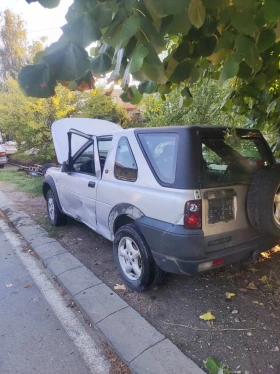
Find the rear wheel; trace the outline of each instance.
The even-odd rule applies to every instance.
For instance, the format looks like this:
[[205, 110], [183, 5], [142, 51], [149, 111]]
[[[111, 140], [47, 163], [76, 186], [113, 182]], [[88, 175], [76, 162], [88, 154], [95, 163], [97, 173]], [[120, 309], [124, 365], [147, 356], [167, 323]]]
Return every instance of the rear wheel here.
[[114, 258], [122, 278], [128, 287], [133, 290], [139, 292], [159, 283], [162, 277], [162, 270], [158, 267], [144, 238], [140, 231], [135, 224], [129, 224], [121, 227], [117, 232], [115, 238], [113, 247], [114, 251]]
[[4, 165], [6, 164], [0, 164], [0, 169], [4, 169]]
[[67, 217], [65, 214], [61, 213], [59, 209], [54, 195], [51, 189], [47, 192], [46, 196], [47, 208], [49, 219], [52, 225], [57, 226], [58, 226], [62, 225], [66, 223]]

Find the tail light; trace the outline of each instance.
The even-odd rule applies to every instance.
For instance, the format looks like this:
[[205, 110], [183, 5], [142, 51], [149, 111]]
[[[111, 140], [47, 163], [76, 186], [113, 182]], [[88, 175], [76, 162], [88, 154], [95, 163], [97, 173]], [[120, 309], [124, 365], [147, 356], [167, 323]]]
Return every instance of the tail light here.
[[6, 157], [6, 152], [0, 152], [0, 157]]
[[188, 201], [185, 205], [184, 220], [184, 227], [187, 229], [201, 229], [202, 227], [202, 204], [201, 200], [190, 200], [192, 201]]

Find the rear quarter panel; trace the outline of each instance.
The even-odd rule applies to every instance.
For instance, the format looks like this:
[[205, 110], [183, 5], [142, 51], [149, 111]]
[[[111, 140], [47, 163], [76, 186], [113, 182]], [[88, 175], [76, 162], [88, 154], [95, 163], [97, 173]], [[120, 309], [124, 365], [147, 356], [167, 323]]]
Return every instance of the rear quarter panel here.
[[[185, 201], [194, 199], [194, 191], [169, 188], [160, 186], [156, 180], [139, 146], [133, 130], [127, 130], [114, 135], [111, 150], [108, 154], [104, 170], [103, 176], [98, 185], [97, 196], [97, 221], [102, 225], [108, 227], [108, 220], [110, 213], [114, 207], [124, 203], [130, 204], [140, 210], [147, 217], [173, 224], [183, 224], [183, 218]], [[127, 136], [138, 167], [138, 176], [136, 181], [132, 182], [119, 180], [114, 177], [114, 166], [117, 147], [119, 140], [123, 136]]]

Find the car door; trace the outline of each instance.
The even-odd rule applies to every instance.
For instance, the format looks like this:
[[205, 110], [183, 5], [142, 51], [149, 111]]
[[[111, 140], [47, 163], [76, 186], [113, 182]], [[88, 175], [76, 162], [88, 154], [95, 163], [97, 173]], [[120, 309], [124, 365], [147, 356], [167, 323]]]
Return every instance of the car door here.
[[84, 223], [96, 231], [97, 226], [96, 217], [96, 195], [97, 185], [100, 179], [100, 166], [99, 159], [96, 147], [96, 138], [92, 136], [92, 140], [88, 141], [76, 154], [73, 158], [72, 166], [70, 171], [61, 173], [59, 183], [59, 197], [63, 209], [67, 214]]

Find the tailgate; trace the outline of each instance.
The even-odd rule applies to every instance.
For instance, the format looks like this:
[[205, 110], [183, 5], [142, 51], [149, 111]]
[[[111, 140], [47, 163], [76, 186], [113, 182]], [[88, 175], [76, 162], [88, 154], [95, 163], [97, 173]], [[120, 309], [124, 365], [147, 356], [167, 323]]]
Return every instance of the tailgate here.
[[248, 187], [248, 185], [236, 185], [229, 187], [224, 187], [209, 189], [203, 189], [201, 193], [203, 209], [202, 226], [205, 238], [205, 248], [206, 252], [211, 252], [243, 243], [258, 237], [260, 236], [257, 232], [252, 229], [248, 221], [246, 211], [246, 202]]

